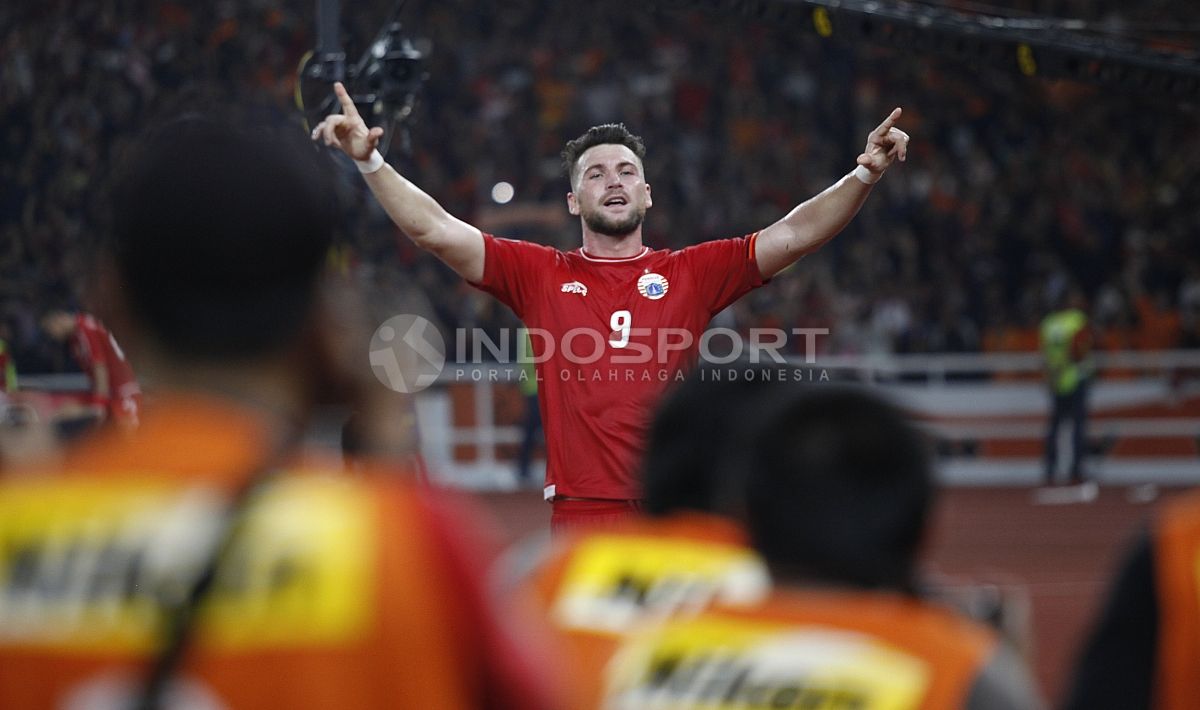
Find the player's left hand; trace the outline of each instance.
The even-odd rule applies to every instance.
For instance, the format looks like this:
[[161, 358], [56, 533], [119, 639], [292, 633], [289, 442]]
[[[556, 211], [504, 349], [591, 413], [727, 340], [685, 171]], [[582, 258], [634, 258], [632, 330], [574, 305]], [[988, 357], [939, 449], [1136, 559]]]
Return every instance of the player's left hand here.
[[902, 108], [896, 108], [880, 125], [869, 134], [864, 152], [859, 155], [856, 162], [876, 175], [881, 175], [896, 159], [905, 162], [910, 135], [894, 126], [902, 114]]

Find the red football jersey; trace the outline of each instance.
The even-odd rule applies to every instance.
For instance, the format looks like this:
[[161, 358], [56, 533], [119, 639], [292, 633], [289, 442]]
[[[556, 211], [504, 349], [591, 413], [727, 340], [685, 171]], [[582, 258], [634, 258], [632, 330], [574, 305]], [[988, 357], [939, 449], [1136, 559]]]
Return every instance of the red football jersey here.
[[703, 333], [712, 316], [764, 281], [758, 269], [754, 249], [756, 233], [740, 238], [715, 240], [676, 251], [643, 249], [638, 255], [626, 258], [600, 258], [585, 253], [582, 248], [567, 252], [527, 242], [485, 236], [485, 264], [483, 280], [475, 286], [497, 297], [519, 316], [529, 330], [539, 384], [539, 401], [547, 446], [546, 497], [563, 496], [622, 500], [640, 498], [636, 469], [653, 408], [664, 389], [698, 361]]
[[[120, 419], [136, 423], [140, 408], [141, 390], [130, 365], [122, 350], [108, 330], [93, 316], [81, 313], [76, 316], [76, 329], [71, 345], [73, 354], [84, 373], [88, 376], [93, 392], [93, 403], [104, 406], [110, 418]], [[97, 369], [100, 365], [107, 369], [107, 391], [101, 391], [103, 383], [97, 383]]]

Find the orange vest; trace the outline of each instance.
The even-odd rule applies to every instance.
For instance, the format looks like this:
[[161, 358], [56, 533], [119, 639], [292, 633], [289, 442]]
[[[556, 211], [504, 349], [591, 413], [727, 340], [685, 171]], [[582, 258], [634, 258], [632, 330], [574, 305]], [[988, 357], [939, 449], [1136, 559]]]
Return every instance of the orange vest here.
[[630, 638], [615, 655], [606, 677], [606, 708], [669, 707], [673, 708], [748, 707], [811, 708], [825, 710], [955, 710], [965, 707], [973, 682], [996, 647], [996, 635], [980, 625], [920, 601], [888, 593], [782, 590], [775, 591], [767, 602], [750, 608], [713, 610], [692, 619], [679, 620]]
[[1200, 494], [1191, 494], [1169, 503], [1161, 509], [1155, 542], [1156, 586], [1159, 604], [1158, 661], [1155, 685], [1156, 708], [1163, 710], [1195, 709], [1200, 692], [1200, 586]]
[[[195, 637], [168, 690], [199, 700], [202, 708], [426, 708], [453, 710], [481, 707], [486, 697], [508, 707], [546, 706], [526, 654], [505, 641], [476, 572], [484, 566], [458, 538], [441, 503], [397, 478], [355, 477], [301, 463], [287, 466], [248, 511], [245, 526], [220, 571], [197, 621]], [[144, 672], [159, 645], [160, 595], [171, 591], [172, 570], [195, 574], [229, 493], [262, 458], [270, 432], [254, 414], [214, 399], [158, 401], [134, 436], [99, 435], [54, 468], [0, 480], [0, 707], [34, 710], [125, 699], [138, 692]]]
[[732, 522], [713, 516], [689, 513], [658, 519], [639, 519], [614, 530], [582, 534], [562, 540], [547, 561], [530, 577], [528, 588], [541, 611], [561, 633], [570, 656], [568, 680], [583, 707], [596, 707], [600, 697], [602, 676], [610, 658], [626, 634], [677, 615], [694, 615], [713, 603], [736, 604], [758, 602], [768, 594], [769, 578], [765, 566], [748, 546], [743, 533]]

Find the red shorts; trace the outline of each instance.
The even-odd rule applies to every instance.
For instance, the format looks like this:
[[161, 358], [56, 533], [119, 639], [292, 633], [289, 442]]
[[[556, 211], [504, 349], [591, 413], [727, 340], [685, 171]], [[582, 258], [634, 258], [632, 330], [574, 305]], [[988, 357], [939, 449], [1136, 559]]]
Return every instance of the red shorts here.
[[566, 499], [556, 499], [551, 501], [552, 508], [551, 527], [552, 536], [566, 532], [587, 529], [614, 527], [623, 522], [641, 515], [641, 502], [636, 500]]

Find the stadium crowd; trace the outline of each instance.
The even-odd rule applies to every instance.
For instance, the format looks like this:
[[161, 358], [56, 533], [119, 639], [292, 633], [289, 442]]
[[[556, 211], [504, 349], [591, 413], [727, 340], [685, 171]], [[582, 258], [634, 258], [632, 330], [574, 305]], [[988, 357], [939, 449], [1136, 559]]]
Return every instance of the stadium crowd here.
[[[1163, 120], [1188, 108], [1149, 96], [1136, 102], [1093, 86], [1026, 78], [1008, 68], [966, 65], [837, 40], [801, 31], [701, 13], [631, 11], [633, 6], [588, 9], [520, 0], [500, 7], [463, 1], [410, 3], [401, 16], [407, 33], [429, 40], [428, 81], [412, 128], [412, 156], [391, 152], [450, 212], [500, 233], [565, 246], [574, 243], [557, 152], [565, 139], [598, 122], [623, 121], [646, 139], [655, 202], [645, 232], [650, 245], [674, 247], [755, 230], [844, 172], [862, 136], [889, 107], [901, 104], [915, 144], [904, 179], [887, 181], [842, 238], [722, 316], [736, 327], [832, 327], [822, 346], [835, 353], [1036, 350], [1036, 325], [1051, 298], [1071, 281], [1084, 286], [1103, 349], [1188, 347], [1200, 344], [1200, 255], [1194, 242], [1197, 215], [1180, 207], [1197, 201], [1200, 142], [1187, 120]], [[272, 95], [288, 111], [298, 62], [315, 40], [308, 8], [277, 2], [126, 3], [89, 1], [6, 4], [0, 11], [0, 89], [4, 160], [0, 168], [0, 339], [7, 340], [20, 372], [69, 370], [70, 356], [37, 326], [46, 309], [83, 307], [88, 246], [104, 229], [103, 193], [114, 157], [145, 122], [181, 92], [202, 96], [208, 86]], [[345, 235], [347, 260], [388, 293], [417, 283], [445, 328], [515, 326], [513, 316], [405, 242], [353, 180], [344, 187], [376, 211]], [[1116, 14], [1117, 3], [1026, 3], [1020, 8], [1107, 23], [1178, 20], [1195, 9], [1151, 3]], [[382, 22], [389, 4], [381, 1], [346, 9], [347, 50], [354, 58]], [[489, 195], [501, 179], [515, 186], [515, 201], [497, 207]]]
[[[579, 559], [599, 551], [602, 564], [543, 567], [517, 583], [543, 583], [546, 619], [580, 642], [538, 635], [483, 570], [511, 571], [471, 529], [483, 516], [421, 483], [420, 471], [377, 460], [353, 478], [303, 456], [297, 441], [321, 404], [361, 405], [345, 330], [358, 303], [326, 304], [326, 263], [337, 224], [346, 223], [333, 259], [377, 295], [373, 308], [428, 309], [448, 327], [514, 325], [513, 317], [402, 240], [353, 179], [342, 180], [347, 217], [334, 214], [302, 134], [279, 140], [193, 114], [158, 126], [134, 171], [115, 181], [113, 165], [165, 108], [214, 96], [274, 96], [276, 120], [288, 114], [296, 65], [313, 38], [305, 15], [276, 1], [161, 4], [97, 0], [0, 7], [0, 141], [0, 333], [24, 372], [67, 370], [69, 351], [45, 332], [46, 313], [87, 309], [90, 287], [114, 287], [113, 310], [172, 397], [139, 429], [102, 431], [72, 453], [0, 481], [4, 544], [0, 695], [8, 706], [163, 706], [224, 696], [231, 706], [595, 707], [596, 697], [563, 694], [550, 650], [563, 648], [564, 679], [593, 672], [578, 660], [603, 661], [608, 707], [644, 707], [653, 701], [731, 699], [776, 707], [867, 706], [887, 696], [898, 706], [1036, 709], [1042, 705], [1018, 651], [995, 631], [942, 607], [916, 568], [936, 490], [924, 439], [890, 403], [848, 390], [802, 392], [803, 387], [696, 392], [659, 412], [646, 474], [645, 533], [574, 538]], [[833, 352], [929, 352], [1032, 349], [1045, 308], [1077, 284], [1087, 293], [1104, 348], [1169, 348], [1200, 343], [1200, 256], [1191, 242], [1198, 138], [1163, 113], [1188, 109], [1148, 99], [1135, 109], [1097, 89], [919, 58], [690, 13], [667, 16], [518, 1], [499, 9], [463, 3], [413, 3], [413, 34], [430, 38], [429, 83], [404, 161], [452, 212], [507, 235], [573, 246], [557, 152], [563, 138], [601, 121], [623, 120], [647, 138], [658, 202], [645, 231], [651, 246], [677, 246], [751, 231], [844, 172], [872, 118], [900, 103], [916, 140], [907, 175], [884, 182], [846, 236], [721, 316], [732, 327], [829, 325]], [[1173, 586], [1139, 588], [1166, 622], [1184, 605], [1187, 625], [1134, 619], [1155, 657], [1113, 681], [1166, 708], [1189, 707], [1200, 688], [1188, 665], [1200, 650], [1194, 568], [1200, 519], [1190, 498], [1156, 526], [1139, 563], [1181, 571]], [[351, 37], [367, 37], [385, 9], [382, 2], [348, 16]], [[92, 247], [112, 224], [111, 261], [92, 263]], [[513, 184], [517, 204], [491, 205], [497, 181]], [[679, 579], [637, 577], [694, 559]], [[624, 635], [651, 615], [696, 612]], [[139, 685], [134, 663], [158, 649]], [[712, 630], [738, 638], [733, 653]], [[1064, 1], [1042, 11], [1084, 11]]]

